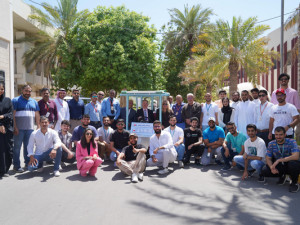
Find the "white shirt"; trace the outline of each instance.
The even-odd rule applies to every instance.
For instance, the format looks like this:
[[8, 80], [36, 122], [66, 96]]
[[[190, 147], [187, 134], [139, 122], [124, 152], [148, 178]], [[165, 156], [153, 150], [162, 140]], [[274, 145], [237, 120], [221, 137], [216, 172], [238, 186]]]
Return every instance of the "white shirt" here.
[[215, 103], [211, 102], [211, 104], [203, 103], [201, 107], [202, 109], [203, 116], [202, 125], [208, 125], [208, 119], [211, 117], [215, 117], [213, 118], [217, 119], [215, 113], [218, 113], [219, 112], [219, 108], [218, 107]]
[[57, 107], [58, 119], [57, 124], [56, 122], [55, 130], [58, 131], [61, 129], [61, 122], [64, 120], [70, 120], [70, 116], [68, 103], [65, 101], [59, 98], [57, 98], [53, 101], [55, 101]]
[[[157, 156], [161, 154], [162, 155], [163, 153], [161, 152], [168, 150], [174, 151], [176, 152], [175, 148], [174, 147], [172, 138], [170, 133], [163, 130], [161, 133], [159, 139], [154, 133], [150, 138], [150, 151], [149, 149], [150, 156], [155, 155]], [[153, 151], [159, 147], [164, 147], [164, 149], [162, 149], [158, 150], [157, 154], [154, 154]]]
[[177, 126], [176, 125], [174, 130], [171, 130], [171, 126], [170, 126], [166, 128], [165, 127], [164, 131], [169, 132], [171, 135], [173, 141], [173, 145], [174, 144], [179, 141], [179, 138], [183, 138], [184, 136], [184, 134], [183, 129]]
[[260, 105], [261, 103], [259, 99], [254, 99], [251, 101], [257, 105]]
[[98, 136], [103, 138], [103, 142], [104, 140], [108, 145], [110, 142], [110, 138], [114, 130], [110, 127], [109, 126], [107, 130], [104, 129], [104, 127], [100, 127], [99, 129], [98, 127], [97, 133], [98, 131]]
[[262, 162], [265, 158], [266, 153], [266, 149], [265, 142], [259, 137], [258, 136], [254, 142], [252, 142], [250, 138], [246, 140], [244, 144], [245, 152], [247, 155], [254, 156], [262, 157]]
[[233, 108], [236, 109], [236, 108], [240, 102], [241, 101], [236, 101], [238, 102], [233, 102], [229, 105]]
[[256, 106], [254, 102], [248, 100], [246, 101], [241, 101], [237, 106], [235, 110], [235, 122], [238, 131], [244, 134], [248, 137], [247, 135], [246, 126], [249, 124], [254, 124], [254, 114], [255, 106]]
[[257, 128], [258, 129], [260, 130], [269, 129], [270, 113], [271, 109], [273, 105], [273, 103], [266, 101], [264, 104], [260, 104], [255, 107], [255, 111], [254, 118], [255, 124]]
[[[299, 114], [296, 107], [293, 105], [289, 103], [286, 103], [286, 104], [282, 106], [276, 105], [273, 106], [270, 111], [270, 117], [274, 119], [273, 129], [272, 134], [274, 134], [275, 128], [279, 126], [283, 126], [284, 127], [288, 125], [293, 121], [293, 117], [299, 115]], [[288, 135], [293, 135], [293, 128], [291, 128], [285, 133]]]
[[[41, 129], [35, 130], [30, 136], [27, 148], [28, 152], [28, 157], [30, 157], [32, 155], [41, 155], [45, 152], [49, 150], [50, 148], [54, 148], [56, 149], [60, 147], [61, 147], [61, 141], [59, 137], [57, 132], [55, 130], [51, 129], [48, 128], [46, 133], [44, 135], [41, 131]], [[35, 147], [35, 153], [34, 150], [34, 145]]]

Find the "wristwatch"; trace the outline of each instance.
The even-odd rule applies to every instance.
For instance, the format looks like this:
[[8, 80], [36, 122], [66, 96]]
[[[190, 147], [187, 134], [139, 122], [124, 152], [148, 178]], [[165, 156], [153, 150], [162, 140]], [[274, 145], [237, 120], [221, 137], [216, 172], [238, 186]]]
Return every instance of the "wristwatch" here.
[[289, 127], [287, 128], [291, 128], [291, 125], [290, 124], [286, 125]]

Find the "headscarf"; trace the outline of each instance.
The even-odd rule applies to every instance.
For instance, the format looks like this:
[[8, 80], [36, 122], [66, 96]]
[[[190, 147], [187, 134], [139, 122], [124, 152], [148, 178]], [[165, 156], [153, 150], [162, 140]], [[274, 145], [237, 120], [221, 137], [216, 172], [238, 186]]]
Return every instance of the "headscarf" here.
[[[230, 122], [231, 115], [232, 113], [232, 109], [234, 108], [230, 107], [230, 105], [229, 98], [226, 97], [222, 99], [223, 108], [222, 106], [221, 110], [224, 115], [223, 118], [223, 123], [226, 124], [229, 122]], [[227, 100], [228, 102], [228, 106], [224, 106], [224, 100]]]

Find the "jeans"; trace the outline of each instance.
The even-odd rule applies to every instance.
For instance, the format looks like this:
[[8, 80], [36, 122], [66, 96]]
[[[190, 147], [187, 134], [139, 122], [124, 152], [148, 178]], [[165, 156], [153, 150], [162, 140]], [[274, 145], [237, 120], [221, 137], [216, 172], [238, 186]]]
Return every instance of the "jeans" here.
[[227, 158], [225, 155], [225, 150], [222, 146], [221, 151], [221, 152], [224, 162], [224, 163], [226, 166], [230, 166], [230, 162], [233, 160], [234, 156], [238, 155], [239, 154], [238, 152], [234, 152], [231, 147], [231, 144], [227, 144], [227, 146], [229, 150], [229, 155]]
[[177, 155], [178, 161], [182, 161], [184, 156], [185, 148], [184, 144], [181, 144], [177, 146], [174, 146], [177, 152], [178, 156]]
[[[256, 170], [259, 175], [261, 174], [262, 169], [265, 164], [263, 161], [259, 160], [250, 160], [249, 158], [248, 162], [248, 166], [247, 170]], [[242, 155], [239, 155], [234, 157], [234, 160], [236, 163], [244, 168], [245, 168], [245, 161]]]
[[21, 167], [20, 162], [20, 152], [22, 144], [23, 142], [23, 153], [25, 165], [27, 165], [29, 162], [29, 157], [27, 156], [28, 154], [27, 147], [31, 133], [34, 131], [32, 130], [19, 130], [19, 134], [14, 136], [14, 140], [13, 157], [13, 164], [15, 169], [19, 169]]
[[[115, 162], [117, 158], [117, 154], [116, 153], [112, 151], [110, 154], [110, 160], [114, 162]], [[121, 149], [117, 149], [117, 151], [121, 152], [123, 150]]]
[[208, 148], [205, 148], [205, 149], [201, 158], [201, 164], [204, 165], [209, 165], [211, 163], [212, 155], [215, 154], [217, 155], [216, 160], [222, 161], [221, 160], [221, 149], [222, 147], [221, 146], [213, 149], [211, 149], [211, 151], [209, 158], [207, 155], [208, 153]]
[[[51, 148], [45, 152], [41, 155], [34, 155], [34, 158], [38, 161], [36, 165], [28, 165], [28, 170], [31, 172], [39, 168], [42, 168], [43, 166], [43, 162], [46, 161], [50, 161], [52, 160], [49, 155], [53, 148]], [[62, 149], [61, 147], [57, 149], [56, 154], [54, 166], [54, 171], [58, 171], [59, 170], [59, 166], [61, 161], [62, 153]]]

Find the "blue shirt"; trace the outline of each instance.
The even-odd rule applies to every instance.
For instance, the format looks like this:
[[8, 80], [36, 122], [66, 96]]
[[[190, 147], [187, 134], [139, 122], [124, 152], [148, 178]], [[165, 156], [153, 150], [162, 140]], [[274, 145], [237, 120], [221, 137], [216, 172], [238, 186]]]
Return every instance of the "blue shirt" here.
[[271, 141], [268, 145], [267, 151], [266, 155], [271, 158], [274, 156], [275, 159], [278, 159], [287, 157], [291, 155], [293, 154], [291, 153], [299, 152], [299, 150], [296, 142], [294, 139], [286, 138], [285, 137], [285, 141], [283, 145], [278, 145], [276, 140]]
[[84, 114], [88, 114], [90, 117], [90, 121], [97, 122], [101, 121], [101, 104], [100, 106], [97, 102], [94, 106], [94, 103], [91, 102], [85, 105], [85, 109]]
[[79, 99], [78, 103], [74, 98], [69, 101], [68, 102], [70, 115], [70, 119], [74, 119], [78, 120], [83, 118], [82, 117], [84, 113], [84, 108], [85, 108], [83, 100]]
[[235, 148], [238, 153], [240, 153], [242, 151], [242, 147], [247, 139], [247, 137], [242, 133], [238, 132], [238, 135], [237, 136], [233, 136], [230, 132], [228, 132], [225, 139], [228, 144], [231, 144], [231, 148]]
[[112, 114], [111, 109], [111, 98], [107, 97], [102, 102], [101, 109], [102, 117], [110, 116], [114, 116], [114, 120], [117, 120], [119, 118], [120, 112], [120, 106], [119, 101], [115, 98], [113, 98], [112, 104], [114, 112]]
[[35, 114], [36, 111], [40, 111], [38, 104], [34, 99], [30, 98], [28, 100], [26, 99], [21, 95], [12, 99], [13, 109], [16, 111], [15, 116], [16, 124], [18, 129], [23, 130], [34, 130]]
[[182, 103], [180, 104], [182, 105], [178, 106], [177, 103], [173, 105], [172, 108], [173, 111], [175, 116], [176, 116], [177, 123], [183, 123], [184, 121], [181, 115], [183, 106], [186, 104]]
[[204, 130], [203, 133], [203, 138], [204, 140], [207, 139], [209, 140], [209, 143], [211, 143], [219, 140], [219, 138], [225, 138], [225, 134], [223, 128], [219, 127], [220, 126], [215, 126], [215, 128], [212, 132], [209, 127]]
[[[77, 126], [73, 131], [72, 137], [72, 141], [80, 141], [83, 134], [85, 130], [86, 129], [81, 126]], [[98, 133], [94, 126], [88, 125], [88, 129], [89, 128], [91, 129], [93, 133], [95, 138], [98, 137]]]

